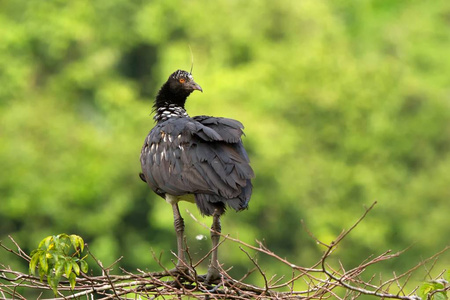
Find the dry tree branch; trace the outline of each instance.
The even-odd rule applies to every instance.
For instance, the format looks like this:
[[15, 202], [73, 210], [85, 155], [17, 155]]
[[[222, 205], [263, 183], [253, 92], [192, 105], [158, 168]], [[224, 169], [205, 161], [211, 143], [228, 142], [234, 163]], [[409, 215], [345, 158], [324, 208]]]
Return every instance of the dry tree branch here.
[[[281, 262], [282, 262], [290, 267], [294, 268], [297, 270], [307, 272], [321, 272], [321, 269], [317, 269], [301, 267], [294, 264], [272, 252], [263, 246], [261, 242], [257, 241], [256, 242], [258, 243], [259, 247], [254, 246], [240, 240], [236, 238], [233, 238], [228, 235], [225, 235], [221, 233], [217, 232], [214, 233], [220, 234], [221, 237], [225, 240], [229, 240], [242, 245], [250, 249], [263, 253], [276, 259]], [[211, 231], [213, 231], [214, 230], [210, 228], [205, 224], [199, 221], [193, 214], [188, 211], [190, 210], [186, 210], [186, 212], [190, 215], [192, 219], [204, 227]]]
[[268, 281], [266, 275], [258, 264], [256, 260], [246, 251], [241, 247], [239, 247], [241, 251], [242, 251], [246, 254], [249, 259], [255, 266], [258, 270], [264, 280], [265, 290], [267, 292], [268, 292], [270, 288], [268, 284]]
[[0, 241], [0, 247], [4, 248], [7, 251], [29, 262], [30, 261], [30, 257], [25, 253], [14, 239], [9, 235], [8, 236], [8, 237], [17, 248], [18, 249], [17, 252], [7, 247]]
[[106, 277], [109, 284], [110, 285], [113, 292], [116, 297], [119, 297], [112, 281], [109, 275], [111, 268], [119, 262], [123, 257], [123, 256], [120, 257], [109, 266], [110, 267], [104, 268], [104, 267], [101, 261], [97, 259], [89, 249], [88, 245], [86, 245], [86, 249], [88, 253], [95, 261], [102, 271], [102, 275]]
[[[62, 280], [58, 288], [59, 297], [46, 299], [75, 299], [96, 297], [100, 299], [162, 299], [186, 296], [195, 299], [355, 299], [362, 295], [370, 295], [380, 298], [416, 300], [421, 298], [415, 295], [418, 286], [408, 293], [404, 290], [413, 273], [421, 267], [425, 268], [426, 276], [431, 279], [431, 270], [435, 265], [436, 259], [450, 248], [449, 246], [432, 256], [420, 262], [407, 271], [399, 275], [394, 271], [392, 278], [384, 281], [380, 278], [379, 282], [375, 284], [376, 274], [372, 274], [368, 280], [364, 280], [360, 277], [371, 266], [400, 256], [405, 250], [393, 253], [389, 250], [377, 256], [370, 256], [356, 267], [347, 270], [339, 259], [336, 270], [327, 262], [337, 247], [363, 220], [373, 208], [376, 203], [375, 201], [350, 228], [341, 232], [329, 245], [319, 240], [303, 225], [308, 234], [320, 245], [326, 247], [321, 257], [312, 267], [303, 267], [274, 253], [260, 241], [253, 245], [227, 235], [220, 234], [222, 238], [219, 246], [227, 240], [236, 243], [254, 267], [239, 279], [233, 279], [221, 264], [218, 268], [223, 278], [215, 284], [205, 284], [205, 276], [197, 276], [196, 267], [208, 257], [212, 250], [198, 261], [194, 262], [186, 244], [186, 253], [189, 260], [189, 274], [175, 274], [165, 267], [153, 251], [151, 252], [155, 261], [160, 265], [163, 271], [153, 272], [145, 272], [138, 269], [136, 274], [118, 267], [122, 275], [111, 274], [112, 268], [119, 263], [122, 257], [106, 268], [93, 254], [87, 246], [86, 249], [100, 267], [102, 275], [96, 276], [83, 275], [76, 279], [76, 287], [71, 291], [68, 280]], [[41, 299], [51, 294], [51, 288], [45, 280], [41, 283], [40, 278], [19, 272], [0, 264], [0, 298], [5, 299], [27, 299], [23, 291], [31, 291]], [[273, 275], [269, 278], [268, 274], [255, 258], [245, 249], [250, 249], [272, 258], [291, 269], [291, 275]], [[20, 248], [19, 244], [10, 237], [17, 250], [11, 249], [0, 242], [0, 248], [20, 258], [28, 264], [31, 258]], [[262, 288], [245, 282], [250, 274], [254, 274], [257, 269], [263, 283]], [[429, 293], [429, 297], [438, 293], [447, 293], [450, 287], [446, 284], [443, 289], [437, 289]], [[209, 227], [197, 220], [192, 214], [188, 212], [195, 221], [212, 231]], [[307, 287], [303, 290], [295, 289], [296, 284]], [[399, 291], [394, 294], [389, 291], [391, 287]], [[425, 265], [431, 261], [432, 265], [429, 269]], [[441, 272], [436, 279], [442, 277]]]

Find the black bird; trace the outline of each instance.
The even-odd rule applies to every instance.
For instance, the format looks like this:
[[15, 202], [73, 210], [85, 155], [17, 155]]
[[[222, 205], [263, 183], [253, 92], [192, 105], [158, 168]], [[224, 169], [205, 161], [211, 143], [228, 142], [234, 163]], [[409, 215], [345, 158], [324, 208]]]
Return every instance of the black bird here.
[[190, 117], [185, 110], [185, 103], [188, 96], [195, 90], [204, 91], [193, 79], [192, 74], [182, 70], [178, 70], [171, 75], [158, 92], [154, 106], [156, 124], [145, 139], [140, 158], [142, 168], [141, 179], [146, 182], [154, 192], [165, 199], [173, 208], [175, 230], [177, 235], [178, 261], [175, 271], [183, 273], [188, 270], [183, 240], [184, 234], [184, 222], [178, 207], [178, 202], [182, 200], [195, 202], [202, 215], [213, 216], [211, 236], [213, 249], [211, 260], [206, 278], [207, 283], [219, 278], [217, 251], [221, 231], [220, 218], [228, 206], [237, 211], [247, 208], [252, 192], [251, 179], [255, 176], [249, 164], [249, 159], [242, 143], [243, 125], [238, 121], [232, 119], [203, 116]]

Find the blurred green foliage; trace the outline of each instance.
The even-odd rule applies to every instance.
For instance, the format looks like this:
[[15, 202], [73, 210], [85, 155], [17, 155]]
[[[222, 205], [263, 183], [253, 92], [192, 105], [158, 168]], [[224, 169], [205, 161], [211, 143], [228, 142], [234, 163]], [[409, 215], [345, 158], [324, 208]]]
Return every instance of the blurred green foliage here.
[[[41, 1], [7, 0], [0, 4], [0, 240], [11, 234], [25, 250], [31, 250], [43, 237], [61, 232], [74, 233], [83, 237], [97, 257], [107, 266], [123, 254], [121, 265], [129, 269], [159, 269], [151, 250], [170, 267], [175, 241], [171, 208], [139, 180], [139, 154], [144, 138], [153, 125], [151, 106], [158, 88], [174, 70], [190, 68], [189, 44], [194, 52], [194, 77], [204, 90], [204, 94], [194, 93], [188, 100], [187, 108], [190, 115], [204, 114], [238, 119], [246, 125], [245, 145], [249, 152], [256, 175], [250, 209], [241, 213], [228, 212], [223, 218], [223, 231], [250, 243], [255, 239], [263, 240], [269, 249], [301, 265], [308, 266], [319, 259], [322, 250], [301, 227], [301, 218], [320, 241], [329, 242], [358, 218], [366, 207], [376, 200], [380, 203], [345, 241], [336, 255], [351, 268], [372, 254], [414, 246], [399, 258], [373, 269], [388, 274], [405, 270], [449, 244], [450, 228], [450, 30], [450, 2], [445, 0], [427, 1], [393, 1], [389, 0], [333, 1], [229, 1], [141, 1], [115, 0]], [[210, 247], [208, 231], [189, 217], [184, 209], [198, 215], [195, 205], [182, 204], [188, 241], [193, 257], [201, 257]], [[234, 243], [226, 242], [220, 249], [220, 260], [239, 278], [253, 265]], [[286, 271], [273, 260], [260, 257], [261, 265], [271, 274]], [[450, 266], [450, 257], [446, 255], [436, 262], [435, 271]], [[4, 252], [0, 258], [17, 268], [22, 267]], [[207, 235], [208, 239], [194, 239], [199, 234]], [[208, 226], [211, 219], [202, 219]]]

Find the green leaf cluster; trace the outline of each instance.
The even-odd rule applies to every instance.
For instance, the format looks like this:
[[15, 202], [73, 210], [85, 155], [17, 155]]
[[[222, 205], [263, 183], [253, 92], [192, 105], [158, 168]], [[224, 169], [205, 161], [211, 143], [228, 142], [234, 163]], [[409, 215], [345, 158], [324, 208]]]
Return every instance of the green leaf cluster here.
[[419, 291], [419, 294], [422, 299], [433, 300], [448, 300], [447, 291], [444, 290], [445, 286], [445, 282], [434, 281], [430, 281], [432, 282], [427, 282], [422, 284]]
[[420, 287], [419, 292], [419, 296], [424, 300], [448, 300], [448, 296], [447, 293], [450, 276], [450, 270], [447, 270], [442, 279], [429, 281], [423, 283]]
[[31, 252], [31, 259], [29, 265], [30, 274], [34, 275], [37, 268], [41, 282], [46, 277], [48, 283], [56, 295], [58, 285], [63, 275], [68, 279], [72, 290], [75, 286], [76, 282], [76, 277], [80, 275], [80, 271], [86, 273], [88, 270], [88, 265], [85, 259], [87, 255], [82, 257], [82, 253], [84, 249], [84, 241], [80, 236], [72, 234], [71, 236], [63, 233], [55, 236], [48, 236], [40, 242], [38, 248]]

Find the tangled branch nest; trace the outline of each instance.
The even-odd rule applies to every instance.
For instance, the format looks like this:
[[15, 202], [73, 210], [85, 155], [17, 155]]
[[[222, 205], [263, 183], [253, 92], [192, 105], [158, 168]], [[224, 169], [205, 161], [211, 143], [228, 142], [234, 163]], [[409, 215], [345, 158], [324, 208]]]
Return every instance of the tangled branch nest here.
[[[347, 269], [341, 263], [338, 268], [333, 268], [328, 261], [333, 252], [349, 233], [361, 222], [376, 203], [373, 203], [349, 230], [345, 230], [330, 244], [321, 242], [308, 232], [318, 243], [326, 248], [319, 261], [309, 268], [302, 267], [272, 252], [257, 240], [255, 246], [223, 234], [223, 240], [229, 240], [240, 245], [240, 249], [246, 254], [250, 262], [255, 267], [240, 279], [233, 279], [224, 268], [220, 270], [222, 278], [213, 284], [206, 284], [204, 276], [197, 275], [195, 269], [199, 262], [188, 267], [192, 271], [188, 274], [173, 274], [160, 264], [164, 271], [160, 272], [146, 272], [139, 270], [134, 273], [121, 269], [122, 275], [111, 275], [112, 266], [106, 267], [88, 251], [102, 270], [102, 276], [93, 276], [83, 273], [76, 280], [76, 285], [72, 290], [68, 280], [60, 280], [56, 298], [45, 298], [51, 288], [45, 280], [41, 282], [40, 278], [16, 271], [0, 263], [0, 298], [5, 299], [25, 299], [25, 292], [33, 291], [41, 299], [151, 299], [183, 298], [204, 299], [304, 299], [355, 299], [362, 295], [369, 295], [380, 298], [418, 300], [420, 293], [428, 299], [439, 296], [447, 297], [447, 292], [450, 288], [447, 282], [441, 278], [445, 270], [430, 282], [437, 282], [436, 288], [430, 288], [425, 292], [417, 287], [407, 292], [405, 288], [413, 272], [431, 262], [435, 262], [440, 255], [449, 250], [449, 246], [400, 275], [394, 273], [391, 278], [382, 280], [375, 274], [365, 281], [361, 276], [369, 266], [398, 257], [403, 251], [393, 253], [387, 251], [375, 257], [370, 257], [355, 268]], [[273, 258], [291, 269], [290, 276], [269, 277], [247, 249]], [[31, 259], [10, 236], [17, 250], [10, 249], [0, 242], [2, 248], [29, 263]], [[253, 273], [258, 273], [262, 277], [263, 286], [257, 286], [245, 283], [246, 278]], [[159, 258], [153, 257], [159, 264]], [[426, 273], [430, 278], [430, 269]]]

